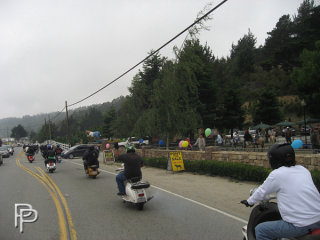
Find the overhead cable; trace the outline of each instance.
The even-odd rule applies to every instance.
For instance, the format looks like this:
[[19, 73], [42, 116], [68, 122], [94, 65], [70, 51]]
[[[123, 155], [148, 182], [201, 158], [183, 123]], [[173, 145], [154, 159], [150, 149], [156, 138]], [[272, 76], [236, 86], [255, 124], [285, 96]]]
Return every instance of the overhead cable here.
[[186, 28], [178, 34], [171, 39], [149, 55], [135, 65], [125, 72], [112, 81], [107, 84], [93, 93], [86, 97], [76, 102], [69, 105], [67, 106], [70, 107], [80, 103], [93, 96], [104, 89], [109, 86], [134, 69], [142, 63], [158, 52], [163, 48], [173, 41], [188, 30], [201, 21], [214, 11], [217, 9], [226, 2], [229, 0], [224, 0], [217, 5], [200, 18], [198, 19], [192, 24]]

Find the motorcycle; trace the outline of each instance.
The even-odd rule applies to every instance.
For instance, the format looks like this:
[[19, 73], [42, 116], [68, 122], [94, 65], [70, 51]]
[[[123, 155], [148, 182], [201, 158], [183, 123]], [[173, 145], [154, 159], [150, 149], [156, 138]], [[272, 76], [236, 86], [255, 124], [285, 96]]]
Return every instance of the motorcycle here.
[[56, 164], [54, 160], [56, 159], [53, 157], [48, 157], [48, 161], [46, 165], [47, 170], [49, 173], [53, 173], [56, 169]]
[[27, 157], [29, 162], [32, 163], [34, 160], [34, 155], [30, 154], [28, 154]]
[[[151, 200], [154, 196], [148, 197], [145, 189], [150, 188], [150, 184], [147, 182], [141, 181], [140, 178], [133, 178], [127, 180], [125, 186], [126, 195], [121, 196], [124, 203], [130, 203], [134, 204], [137, 208], [139, 210], [143, 210], [144, 204]], [[116, 171], [123, 171], [124, 169], [123, 167], [121, 168], [116, 169]]]
[[99, 173], [97, 165], [89, 165], [87, 170], [86, 172], [87, 176], [95, 179], [96, 177]]
[[[259, 224], [263, 222], [280, 220], [282, 219], [278, 209], [277, 203], [275, 202], [271, 202], [271, 200], [276, 199], [276, 196], [271, 194], [271, 195], [266, 196], [264, 200], [260, 202], [252, 209], [249, 219], [248, 224], [243, 227], [242, 226], [242, 230], [243, 236], [244, 234], [243, 240], [254, 240], [256, 239], [255, 234], [255, 227]], [[286, 239], [288, 238], [281, 238], [281, 240], [319, 240], [320, 238], [320, 228], [319, 228], [304, 236], [292, 238]], [[250, 192], [250, 196], [253, 194], [256, 189], [251, 189]]]

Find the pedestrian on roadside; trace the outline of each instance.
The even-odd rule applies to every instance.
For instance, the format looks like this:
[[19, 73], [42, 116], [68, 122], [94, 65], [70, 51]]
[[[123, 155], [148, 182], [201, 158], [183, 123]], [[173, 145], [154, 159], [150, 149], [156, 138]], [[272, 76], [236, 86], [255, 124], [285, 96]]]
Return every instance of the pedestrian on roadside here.
[[252, 143], [252, 137], [247, 129], [246, 128], [244, 135], [244, 143], [243, 147], [247, 149], [248, 152], [248, 147], [250, 144], [251, 141]]
[[237, 131], [233, 134], [233, 143], [235, 147], [239, 144], [240, 140], [240, 137]]
[[223, 144], [223, 140], [221, 135], [219, 134], [221, 133], [218, 133], [216, 141], [217, 143], [217, 145], [221, 146]]
[[285, 133], [285, 138], [287, 143], [290, 144], [292, 143], [291, 139], [292, 133], [291, 135], [291, 131], [289, 127], [287, 127]]
[[206, 144], [205, 140], [204, 135], [202, 132], [197, 139], [194, 145], [192, 146], [198, 146], [200, 151], [204, 151], [205, 149]]

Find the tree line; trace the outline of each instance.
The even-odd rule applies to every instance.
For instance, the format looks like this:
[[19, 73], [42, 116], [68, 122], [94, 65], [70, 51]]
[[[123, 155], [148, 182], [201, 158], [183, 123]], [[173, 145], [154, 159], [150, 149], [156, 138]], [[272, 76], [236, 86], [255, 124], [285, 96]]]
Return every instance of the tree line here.
[[[216, 128], [223, 132], [227, 129], [244, 128], [262, 122], [272, 125], [283, 120], [293, 113], [299, 117], [302, 113], [302, 99], [306, 103], [305, 109], [308, 116], [319, 118], [320, 89], [320, 6], [315, 6], [313, 0], [304, 0], [294, 16], [284, 15], [279, 19], [275, 27], [270, 31], [264, 45], [256, 47], [256, 38], [250, 30], [241, 38], [231, 46], [230, 56], [221, 58], [215, 57], [208, 44], [201, 44], [197, 34], [190, 31], [188, 37], [180, 49], [175, 48], [175, 59], [169, 59], [156, 53], [143, 63], [142, 69], [133, 77], [128, 96], [119, 98], [117, 102], [102, 110], [90, 106], [80, 118], [73, 114], [69, 119], [70, 132], [72, 137], [72, 142], [87, 141], [85, 134], [86, 129], [100, 131], [102, 137], [113, 138], [121, 138], [131, 136], [156, 136], [168, 140], [175, 136], [193, 137], [199, 129]], [[46, 123], [33, 138], [40, 141], [46, 139], [49, 126], [53, 138], [66, 141], [66, 120], [56, 123]], [[279, 101], [279, 97], [289, 95], [295, 96], [293, 101], [286, 103]]]

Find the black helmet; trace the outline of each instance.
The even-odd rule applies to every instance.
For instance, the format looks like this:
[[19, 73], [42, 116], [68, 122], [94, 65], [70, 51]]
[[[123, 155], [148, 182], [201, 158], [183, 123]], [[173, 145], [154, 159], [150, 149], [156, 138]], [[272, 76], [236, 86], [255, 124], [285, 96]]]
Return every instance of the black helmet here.
[[295, 153], [293, 149], [290, 144], [284, 143], [286, 144], [275, 144], [269, 149], [268, 154], [269, 163], [272, 169], [276, 169], [282, 166], [288, 166], [286, 167], [295, 166], [296, 163], [295, 158]]

